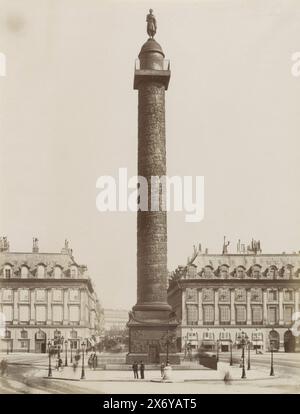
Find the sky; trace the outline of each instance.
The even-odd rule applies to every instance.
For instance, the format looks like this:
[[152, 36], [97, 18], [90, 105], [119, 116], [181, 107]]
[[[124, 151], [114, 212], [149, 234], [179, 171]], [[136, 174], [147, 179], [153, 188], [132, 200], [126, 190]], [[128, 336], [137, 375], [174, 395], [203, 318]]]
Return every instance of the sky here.
[[99, 212], [96, 208], [96, 178], [105, 175], [117, 176], [119, 168], [128, 168], [128, 175], [135, 175], [137, 163], [137, 92], [133, 90], [134, 63], [143, 44], [147, 39], [145, 18], [149, 8], [153, 7], [158, 25], [156, 37], [171, 64], [171, 81], [166, 96], [167, 171], [169, 176], [178, 175], [205, 176], [205, 218], [200, 223], [186, 223], [184, 212], [169, 212], [168, 217], [168, 267], [171, 271], [179, 264], [185, 264], [195, 245], [199, 243], [210, 252], [221, 253], [224, 234], [231, 242], [228, 250], [234, 253], [238, 239], [247, 244], [252, 238], [259, 239], [264, 253], [294, 252], [300, 250], [300, 203], [299, 188], [300, 78], [291, 76], [292, 54], [300, 50], [300, 4], [298, 0], [218, 0], [174, 1], [36, 0], [0, 0], [0, 52], [5, 54], [7, 60], [6, 77], [0, 77], [0, 233], [8, 237], [12, 251], [31, 251], [33, 237], [38, 237], [41, 252], [59, 252], [67, 237], [78, 262], [87, 265], [103, 307], [130, 309], [136, 302], [136, 215], [131, 212]]

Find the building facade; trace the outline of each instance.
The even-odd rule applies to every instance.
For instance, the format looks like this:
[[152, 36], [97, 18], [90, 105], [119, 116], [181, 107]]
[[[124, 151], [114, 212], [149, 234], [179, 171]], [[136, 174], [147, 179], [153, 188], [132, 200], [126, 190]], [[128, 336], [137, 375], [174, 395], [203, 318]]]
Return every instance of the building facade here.
[[4, 322], [0, 344], [2, 352], [47, 352], [49, 340], [53, 345], [63, 343], [74, 349], [78, 349], [82, 340], [93, 343], [98, 329], [98, 313], [99, 303], [86, 267], [76, 262], [67, 241], [60, 253], [40, 253], [37, 239], [33, 239], [33, 248], [31, 253], [10, 252], [7, 240], [2, 238], [0, 242], [0, 313]]
[[105, 331], [114, 330], [124, 330], [127, 328], [128, 316], [129, 311], [122, 309], [105, 309], [103, 310], [104, 318], [104, 327]]
[[288, 254], [262, 254], [258, 243], [254, 241], [256, 248], [250, 247], [246, 251], [230, 254], [223, 247], [223, 254], [214, 254], [202, 253], [200, 248], [196, 250], [186, 266], [179, 266], [172, 274], [169, 282], [168, 299], [181, 323], [178, 334], [180, 338], [178, 345], [182, 352], [186, 352], [187, 348], [213, 350], [228, 351], [231, 346], [239, 348], [242, 331], [246, 333], [253, 349], [270, 350], [270, 339], [275, 349], [289, 352], [300, 351], [300, 345], [299, 338], [292, 329], [294, 324], [293, 318], [294, 312], [299, 312], [300, 300], [300, 253]]

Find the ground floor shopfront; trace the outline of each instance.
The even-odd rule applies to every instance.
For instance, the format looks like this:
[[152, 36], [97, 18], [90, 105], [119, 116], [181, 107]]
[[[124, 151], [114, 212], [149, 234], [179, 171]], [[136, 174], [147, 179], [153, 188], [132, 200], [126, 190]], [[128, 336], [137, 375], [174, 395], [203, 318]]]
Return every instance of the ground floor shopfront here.
[[200, 349], [207, 351], [212, 351], [227, 352], [233, 349], [241, 349], [241, 340], [245, 333], [247, 337], [247, 343], [250, 348], [262, 351], [269, 351], [271, 343], [274, 351], [296, 352], [300, 352], [300, 336], [294, 336], [290, 328], [284, 327], [251, 327], [247, 326], [231, 327], [225, 327], [187, 326], [180, 328], [178, 332], [179, 338], [178, 344], [181, 352], [187, 353], [191, 351], [194, 352]]
[[63, 326], [51, 326], [53, 327], [43, 326], [39, 327], [35, 326], [21, 326], [23, 327], [8, 326], [5, 330], [0, 342], [0, 352], [4, 352], [8, 353], [15, 352], [24, 352], [47, 353], [49, 343], [50, 341], [51, 346], [70, 349], [78, 350], [83, 340], [87, 343], [88, 347], [92, 345], [93, 339], [93, 333], [88, 327], [80, 326], [69, 327]]

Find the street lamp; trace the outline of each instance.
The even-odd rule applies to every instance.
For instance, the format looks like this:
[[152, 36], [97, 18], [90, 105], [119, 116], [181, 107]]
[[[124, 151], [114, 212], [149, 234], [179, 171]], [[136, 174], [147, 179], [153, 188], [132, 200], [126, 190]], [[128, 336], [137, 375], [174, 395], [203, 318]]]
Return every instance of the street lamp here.
[[66, 339], [64, 343], [65, 343], [65, 367], [69, 366], [68, 365], [67, 358], [67, 350], [68, 342]]
[[247, 370], [250, 370], [251, 369], [250, 354], [251, 343], [252, 342], [248, 341], [248, 363]]
[[51, 360], [51, 343], [49, 340], [48, 345], [48, 352], [49, 360], [48, 373], [48, 377], [52, 377], [52, 373]]
[[85, 375], [84, 362], [84, 354], [85, 346], [86, 346], [85, 342], [82, 342], [81, 346], [82, 348], [82, 364], [81, 379], [85, 379]]
[[217, 352], [216, 361], [219, 362], [219, 340], [216, 341], [217, 348]]
[[242, 346], [242, 374], [241, 378], [244, 379], [246, 378], [245, 363], [245, 346], [247, 342], [247, 338], [248, 338], [245, 332], [242, 332], [241, 335], [241, 340], [240, 342]]
[[233, 342], [230, 338], [230, 366], [233, 366], [233, 359], [232, 350], [233, 346]]
[[273, 346], [273, 342], [271, 339], [270, 343], [271, 359], [271, 363], [270, 376], [274, 376], [275, 375], [274, 372], [273, 355], [274, 348]]

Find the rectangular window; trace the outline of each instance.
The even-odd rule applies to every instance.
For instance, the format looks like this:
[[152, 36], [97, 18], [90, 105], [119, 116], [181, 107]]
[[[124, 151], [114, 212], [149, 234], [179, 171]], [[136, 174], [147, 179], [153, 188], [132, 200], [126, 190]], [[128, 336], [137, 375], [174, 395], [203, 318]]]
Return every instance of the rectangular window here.
[[22, 322], [29, 322], [30, 316], [30, 307], [27, 305], [20, 305], [19, 308], [19, 321]]
[[79, 289], [70, 289], [69, 295], [70, 301], [78, 301], [80, 300], [79, 293]]
[[60, 289], [54, 289], [53, 292], [53, 301], [59, 302], [57, 301], [62, 301], [62, 290]]
[[3, 292], [3, 301], [7, 301], [8, 302], [13, 300], [13, 293], [12, 289], [4, 289]]
[[262, 290], [260, 289], [251, 289], [251, 301], [254, 302], [261, 302], [262, 300]]
[[41, 305], [37, 305], [36, 308], [36, 321], [40, 323], [45, 323], [46, 321], [46, 306]]
[[187, 288], [186, 291], [186, 302], [198, 302], [197, 291], [197, 289]]
[[19, 292], [19, 301], [22, 302], [28, 302], [29, 300], [29, 290], [27, 289], [20, 289]]
[[228, 324], [230, 321], [230, 307], [228, 306], [220, 306], [220, 320], [221, 324]]
[[208, 306], [204, 306], [204, 310], [203, 314], [204, 320], [204, 324], [213, 324], [214, 322], [214, 307], [212, 306], [206, 305]]
[[[70, 307], [69, 305], [69, 318], [70, 322], [79, 322], [79, 306], [75, 305], [71, 305]], [[77, 336], [77, 333], [76, 334]]]
[[246, 290], [244, 289], [236, 289], [235, 294], [235, 301], [240, 302], [245, 302], [246, 300]]
[[263, 339], [263, 333], [259, 332], [255, 332], [253, 333], [252, 334], [252, 341], [256, 342], [258, 341], [262, 341]]
[[245, 324], [246, 322], [246, 307], [244, 306], [237, 306], [236, 309], [236, 323], [239, 324]]
[[46, 291], [43, 289], [37, 289], [36, 292], [36, 300], [40, 302], [42, 302], [46, 301]]
[[60, 305], [53, 305], [52, 310], [53, 315], [52, 317], [54, 322], [58, 323], [59, 322], [61, 323], [63, 320], [63, 307]]
[[193, 305], [188, 305], [187, 308], [187, 324], [192, 325], [197, 325], [198, 319], [198, 307]]
[[230, 302], [230, 293], [229, 289], [219, 289], [219, 302]]
[[293, 301], [293, 291], [291, 290], [287, 290], [285, 291], [284, 292], [284, 300], [287, 301]]
[[256, 325], [264, 323], [263, 322], [262, 311], [262, 307], [260, 306], [253, 306], [252, 309], [252, 323]]
[[277, 301], [278, 299], [277, 290], [269, 290], [268, 295], [268, 297], [269, 301]]
[[212, 332], [204, 332], [203, 335], [203, 339], [206, 340], [214, 340], [214, 333]]
[[203, 302], [213, 302], [214, 300], [214, 293], [213, 289], [203, 289], [202, 298]]
[[270, 324], [276, 324], [277, 322], [277, 307], [273, 306], [270, 306], [268, 309], [268, 320]]
[[292, 321], [293, 307], [291, 306], [285, 306], [284, 309], [284, 323], [288, 324], [292, 323]]
[[12, 322], [13, 320], [13, 306], [9, 305], [3, 305], [3, 312], [5, 317], [5, 321], [8, 322]]

